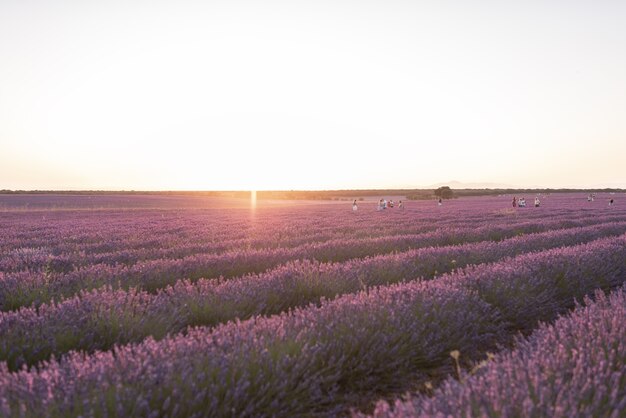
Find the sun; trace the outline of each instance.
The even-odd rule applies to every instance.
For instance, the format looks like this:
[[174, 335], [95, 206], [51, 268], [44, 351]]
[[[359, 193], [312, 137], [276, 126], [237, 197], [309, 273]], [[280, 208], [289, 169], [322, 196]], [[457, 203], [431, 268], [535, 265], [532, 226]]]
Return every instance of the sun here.
[[250, 193], [250, 206], [252, 210], [256, 209], [257, 205], [257, 191], [255, 190], [251, 190]]

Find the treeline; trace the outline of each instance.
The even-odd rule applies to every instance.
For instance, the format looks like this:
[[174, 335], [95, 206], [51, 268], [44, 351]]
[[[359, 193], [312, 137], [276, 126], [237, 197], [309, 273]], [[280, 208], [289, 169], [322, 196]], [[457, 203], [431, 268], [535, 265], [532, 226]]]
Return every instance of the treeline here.
[[[362, 190], [320, 190], [316, 191], [302, 190], [267, 190], [257, 191], [257, 199], [303, 200], [324, 200], [357, 199], [372, 196], [406, 196], [413, 194], [423, 193], [425, 198], [431, 198], [433, 195], [433, 190], [405, 189], [366, 189]], [[5, 190], [0, 190], [0, 194], [44, 194], [67, 195], [146, 195], [169, 196], [199, 196], [233, 198], [249, 198], [251, 191], [144, 191], [128, 190], [116, 191], [94, 190]]]
[[454, 194], [459, 197], [466, 196], [479, 196], [492, 195], [515, 194], [532, 194], [569, 193], [617, 193], [626, 192], [626, 189], [613, 188], [595, 189], [581, 189], [565, 188], [553, 189], [551, 188], [535, 189], [530, 188], [526, 189], [519, 189], [509, 188], [507, 189], [453, 189]]
[[[381, 196], [404, 196], [409, 200], [423, 200], [432, 199], [440, 194], [435, 193], [438, 189], [372, 189], [350, 190], [326, 190], [310, 191], [306, 190], [270, 191], [257, 191], [257, 199], [296, 200], [341, 200], [362, 199], [366, 197]], [[198, 196], [233, 198], [250, 198], [250, 191], [144, 191], [128, 190], [116, 191], [94, 190], [13, 190], [2, 189], [0, 194], [45, 194], [68, 195], [125, 195]], [[451, 189], [452, 195], [445, 195], [444, 198], [512, 194], [583, 193], [597, 193], [626, 192], [625, 189], [612, 188], [596, 189], [573, 189], [569, 188], [553, 189], [549, 188], [537, 189]]]
[[165, 191], [118, 190], [15, 190], [1, 189], [0, 194], [12, 194], [45, 195], [49, 194], [58, 195], [158, 195], [166, 196], [171, 195], [203, 196], [222, 197], [244, 197], [249, 198], [251, 191]]
[[409, 194], [405, 195], [408, 200], [420, 200], [431, 199], [435, 197], [441, 197], [445, 199], [450, 198], [481, 196], [519, 195], [524, 194], [532, 195], [539, 194], [566, 193], [619, 193], [626, 192], [625, 189], [608, 188], [602, 189], [571, 189], [567, 188], [555, 189], [548, 188], [540, 189], [515, 189], [511, 188], [507, 189], [451, 189], [444, 186], [434, 190], [428, 189], [422, 189], [416, 190]]

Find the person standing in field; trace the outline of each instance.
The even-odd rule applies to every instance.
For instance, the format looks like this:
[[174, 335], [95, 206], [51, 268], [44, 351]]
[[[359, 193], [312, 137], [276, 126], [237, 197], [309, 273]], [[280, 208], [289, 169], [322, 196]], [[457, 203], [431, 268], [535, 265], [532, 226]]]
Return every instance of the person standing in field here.
[[534, 205], [535, 207], [539, 207], [540, 206], [540, 202], [538, 196], [535, 197]]
[[512, 202], [512, 206], [515, 208], [517, 205], [517, 199], [514, 195]]
[[614, 200], [612, 197], [609, 201], [609, 206], [613, 206], [614, 202]]
[[352, 208], [353, 212], [356, 212], [358, 208], [356, 198], [353, 203]]
[[398, 204], [399, 209], [404, 209], [404, 205], [401, 199]]
[[442, 206], [442, 199], [441, 196], [438, 200], [438, 206]]

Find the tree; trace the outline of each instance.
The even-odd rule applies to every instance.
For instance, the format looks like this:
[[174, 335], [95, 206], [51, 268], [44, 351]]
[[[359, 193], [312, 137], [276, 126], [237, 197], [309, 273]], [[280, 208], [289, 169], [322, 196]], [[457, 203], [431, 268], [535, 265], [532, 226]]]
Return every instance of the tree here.
[[434, 193], [437, 197], [445, 199], [449, 199], [454, 197], [454, 194], [450, 187], [446, 186], [442, 186], [434, 190]]

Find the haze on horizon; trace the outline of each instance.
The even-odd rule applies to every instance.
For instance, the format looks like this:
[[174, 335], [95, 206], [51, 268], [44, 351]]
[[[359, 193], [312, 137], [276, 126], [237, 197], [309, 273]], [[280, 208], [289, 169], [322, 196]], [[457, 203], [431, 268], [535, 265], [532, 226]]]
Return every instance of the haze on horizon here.
[[507, 184], [516, 187], [626, 187], [626, 2], [620, 1], [405, 1], [251, 1], [83, 1], [5, 0], [0, 3], [0, 189], [67, 189], [203, 190], [416, 188], [448, 181]]

